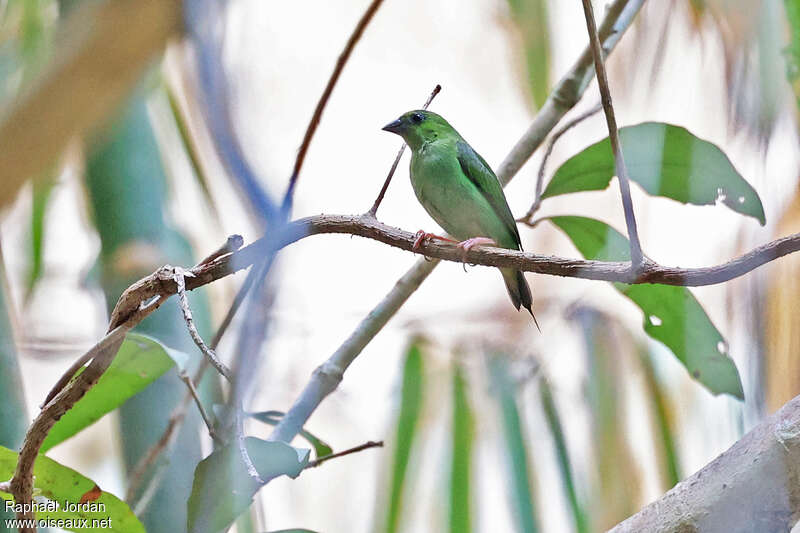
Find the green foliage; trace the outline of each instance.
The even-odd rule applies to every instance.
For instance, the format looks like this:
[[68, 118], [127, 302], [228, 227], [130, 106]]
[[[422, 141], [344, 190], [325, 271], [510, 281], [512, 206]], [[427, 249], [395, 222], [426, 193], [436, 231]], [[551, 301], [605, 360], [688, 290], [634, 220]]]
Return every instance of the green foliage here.
[[789, 23], [791, 38], [790, 44], [785, 48], [784, 52], [786, 60], [786, 76], [793, 88], [797, 101], [798, 108], [800, 108], [800, 0], [784, 0], [784, 4], [787, 18]]
[[[332, 447], [324, 441], [305, 429], [301, 429], [299, 435], [307, 441], [314, 449], [316, 459], [333, 453]], [[249, 413], [248, 416], [272, 426], [276, 426], [285, 414], [280, 411], [271, 410], [259, 412]]]
[[54, 178], [33, 180], [33, 197], [31, 217], [31, 236], [30, 240], [31, 248], [31, 255], [28, 276], [28, 293], [30, 294], [36, 283], [43, 274], [43, 259], [45, 224], [45, 219], [47, 207], [54, 184]]
[[452, 383], [453, 413], [453, 424], [451, 434], [451, 457], [449, 525], [451, 533], [468, 533], [472, 531], [471, 520], [471, 479], [472, 451], [474, 436], [474, 422], [467, 391], [468, 383], [464, 377], [461, 366], [455, 366], [453, 373]]
[[626, 346], [615, 330], [615, 324], [607, 316], [592, 308], [578, 307], [572, 314], [580, 326], [587, 362], [586, 403], [589, 409], [591, 425], [591, 467], [593, 471], [589, 502], [591, 513], [590, 531], [606, 531], [621, 520], [635, 512], [641, 499], [641, 481], [635, 458], [631, 452], [625, 420], [625, 384], [629, 377], [625, 370]]
[[[687, 369], [692, 376], [715, 394], [728, 393], [739, 399], [743, 399], [744, 395], [739, 374], [732, 359], [726, 355], [726, 342], [688, 288], [673, 286], [640, 284], [632, 285], [613, 283], [616, 289], [635, 303], [644, 313], [643, 328], [648, 335], [666, 345]], [[629, 242], [623, 235], [606, 224], [594, 219], [576, 216], [561, 216], [548, 219], [568, 236], [578, 250], [586, 259], [606, 261], [630, 261]]]
[[550, 36], [547, 12], [547, 0], [508, 0], [513, 20], [521, 34], [526, 62], [527, 80], [536, 108], [540, 108], [544, 104], [550, 89]]
[[556, 449], [556, 455], [563, 485], [570, 508], [575, 526], [575, 530], [579, 533], [588, 533], [589, 529], [586, 512], [578, 497], [573, 476], [570, 458], [560, 416], [552, 395], [550, 385], [547, 379], [542, 378], [539, 382], [540, 399], [548, 428], [553, 438]]
[[[4, 400], [0, 404], [0, 446], [5, 446], [9, 448], [18, 448], [23, 441], [27, 427], [28, 418], [17, 352], [11, 318], [14, 311], [10, 298], [6, 276], [4, 260], [0, 252], [0, 394]], [[5, 525], [4, 519], [13, 518], [13, 513], [6, 513], [4, 508], [0, 508], [0, 532], [11, 531]]]
[[660, 449], [658, 456], [660, 460], [665, 490], [670, 489], [681, 480], [680, 460], [676, 444], [668, 396], [664, 386], [660, 382], [652, 360], [653, 354], [642, 346], [639, 351], [647, 392], [647, 396], [650, 402], [652, 415], [656, 426], [654, 436], [657, 440], [657, 444]]
[[539, 531], [535, 509], [535, 504], [531, 487], [530, 467], [524, 434], [516, 396], [517, 388], [510, 374], [507, 361], [503, 356], [491, 356], [488, 361], [493, 394], [498, 401], [508, 468], [508, 475], [511, 480], [509, 495], [511, 499], [517, 531], [524, 533], [534, 533]]
[[225, 530], [231, 525], [238, 516], [249, 508], [257, 491], [266, 483], [278, 476], [285, 475], [296, 478], [308, 464], [310, 450], [297, 449], [283, 442], [261, 440], [253, 437], [247, 437], [244, 442], [247, 453], [261, 480], [251, 476], [243, 459], [239, 443], [234, 442], [218, 449], [198, 464], [195, 474], [191, 495], [188, 502], [188, 529], [190, 533], [214, 533]]
[[170, 349], [154, 339], [140, 334], [128, 333], [111, 365], [96, 384], [66, 413], [53, 426], [41, 449], [42, 453], [78, 433], [121, 405], [127, 400], [141, 391], [172, 367], [177, 362], [179, 367], [184, 367], [189, 357], [186, 353]]
[[13, 309], [6, 278], [5, 264], [0, 253], [0, 394], [4, 400], [0, 404], [0, 445], [15, 448], [21, 444], [27, 428], [27, 413], [17, 351], [12, 324]]
[[[716, 146], [695, 136], [684, 128], [662, 123], [648, 122], [637, 125], [621, 128], [619, 132], [625, 162], [632, 180], [638, 183], [648, 194], [666, 197], [684, 203], [699, 205], [712, 205], [720, 201], [736, 212], [753, 217], [765, 224], [764, 210], [757, 193], [736, 170], [726, 155]], [[615, 173], [615, 162], [608, 138], [590, 146], [568, 160], [558, 169], [542, 194], [542, 199], [568, 193], [606, 189]]]
[[393, 533], [398, 530], [402, 506], [404, 486], [412, 447], [415, 439], [424, 399], [424, 371], [421, 341], [417, 340], [409, 348], [406, 355], [403, 371], [403, 379], [399, 414], [397, 420], [396, 441], [391, 475], [390, 498], [386, 515], [384, 529], [387, 533]]
[[[91, 499], [95, 504], [103, 504], [104, 510], [97, 512], [84, 508], [65, 508], [65, 501], [72, 504], [79, 503], [86, 494], [97, 490], [95, 482], [45, 456], [38, 456], [34, 469], [34, 490], [50, 500], [58, 503], [59, 509], [52, 512], [36, 512], [36, 519], [58, 519], [74, 521], [88, 518], [90, 526], [93, 519], [100, 520], [111, 519], [107, 526], [82, 528], [77, 521], [78, 527], [67, 527], [71, 531], [89, 532], [145, 533], [145, 529], [126, 504], [110, 493], [103, 491], [97, 499]], [[15, 471], [18, 457], [18, 453], [0, 446], [0, 479], [10, 479]], [[0, 491], [0, 498], [10, 500], [12, 495]]]

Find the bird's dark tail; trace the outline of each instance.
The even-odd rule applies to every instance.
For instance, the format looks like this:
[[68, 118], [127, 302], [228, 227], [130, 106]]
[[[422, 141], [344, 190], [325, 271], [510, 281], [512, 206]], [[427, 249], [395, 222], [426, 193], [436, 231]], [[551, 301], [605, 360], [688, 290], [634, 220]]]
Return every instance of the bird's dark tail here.
[[514, 306], [519, 310], [521, 306], [526, 309], [531, 315], [538, 330], [541, 331], [535, 316], [532, 310], [533, 300], [530, 288], [522, 272], [511, 269], [502, 268], [501, 271], [510, 297]]

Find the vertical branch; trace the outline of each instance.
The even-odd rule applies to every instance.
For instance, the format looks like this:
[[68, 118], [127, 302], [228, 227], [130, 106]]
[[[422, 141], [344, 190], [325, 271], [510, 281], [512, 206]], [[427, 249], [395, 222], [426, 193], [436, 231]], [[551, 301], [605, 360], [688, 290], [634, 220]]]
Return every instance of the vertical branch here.
[[639, 239], [630, 191], [630, 183], [621, 148], [604, 61], [603, 54], [596, 26], [591, 0], [582, 0], [594, 63], [601, 96], [601, 100], [605, 114], [620, 187], [624, 212], [630, 245], [631, 262], [633, 270], [638, 270], [643, 264], [643, 256]]
[[[367, 213], [367, 216], [376, 217], [377, 210], [382, 202], [386, 192], [406, 147], [405, 141], [403, 143], [392, 165], [383, 185], [373, 205]], [[423, 105], [423, 109], [427, 109], [433, 100], [441, 90], [441, 85], [437, 84], [431, 93], [425, 104]]]
[[335, 67], [317, 104], [302, 141], [282, 204], [282, 212], [287, 215], [292, 204], [295, 187], [308, 149], [311, 141], [319, 123], [323, 112], [334, 87], [337, 82], [344, 67], [350, 56], [353, 49], [361, 37], [364, 31], [383, 1], [384, 0], [373, 0], [363, 15], [347, 42], [338, 59]]

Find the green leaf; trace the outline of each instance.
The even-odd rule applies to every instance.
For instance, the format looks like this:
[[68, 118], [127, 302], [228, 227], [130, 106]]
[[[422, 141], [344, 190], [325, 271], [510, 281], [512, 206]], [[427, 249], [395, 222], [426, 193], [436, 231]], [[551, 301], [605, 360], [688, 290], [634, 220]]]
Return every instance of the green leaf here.
[[[305, 429], [301, 429], [299, 435], [312, 445], [315, 451], [315, 457], [319, 458], [333, 453], [332, 447], [324, 441]], [[248, 413], [248, 416], [272, 426], [276, 426], [285, 414], [284, 412], [272, 410], [266, 411]]]
[[[740, 376], [732, 359], [726, 354], [727, 344], [702, 307], [689, 290], [683, 287], [649, 284], [630, 285], [619, 283], [613, 283], [616, 289], [635, 303], [644, 312], [643, 328], [648, 335], [666, 345], [681, 362], [694, 378], [715, 394], [728, 393], [739, 399], [744, 398]], [[603, 222], [590, 218], [575, 216], [558, 216], [549, 219], [568, 236], [579, 251], [586, 259], [605, 261], [630, 261], [628, 241], [623, 235]]]
[[208, 457], [199, 463], [195, 472], [192, 492], [188, 502], [188, 525], [190, 533], [213, 533], [227, 529], [239, 515], [249, 508], [257, 491], [270, 480], [282, 475], [296, 478], [308, 464], [310, 451], [295, 448], [283, 442], [263, 440], [248, 436], [244, 442], [249, 457], [261, 480], [251, 477], [242, 457], [242, 453], [237, 443], [229, 444], [215, 451]]
[[471, 524], [471, 475], [472, 451], [474, 436], [474, 424], [472, 412], [468, 399], [467, 386], [461, 367], [457, 366], [453, 373], [453, 424], [451, 436], [452, 441], [450, 487], [450, 507], [449, 512], [451, 533], [468, 533], [472, 531]]
[[786, 64], [786, 77], [791, 84], [795, 95], [798, 108], [800, 108], [800, 3], [796, 0], [784, 0], [784, 5], [785, 9], [791, 36], [790, 44], [785, 48], [784, 52]]
[[559, 413], [553, 398], [548, 380], [544, 378], [539, 381], [540, 398], [545, 416], [546, 422], [554, 441], [559, 468], [566, 496], [569, 503], [577, 533], [588, 533], [589, 527], [586, 511], [578, 498], [573, 475], [569, 453]]
[[316, 532], [311, 530], [305, 529], [283, 529], [285, 530], [281, 530], [270, 532], [271, 533], [318, 533]]
[[655, 425], [654, 434], [659, 453], [655, 454], [660, 461], [664, 484], [662, 486], [665, 491], [670, 489], [681, 480], [680, 460], [676, 444], [674, 425], [671, 407], [666, 389], [659, 379], [652, 359], [654, 355], [642, 345], [638, 351], [645, 381], [647, 396], [651, 405], [651, 416]]
[[420, 345], [422, 341], [416, 341], [409, 347], [404, 364], [400, 411], [397, 420], [396, 441], [391, 478], [390, 498], [387, 511], [384, 530], [388, 533], [393, 533], [398, 530], [405, 482], [409, 460], [413, 443], [415, 438], [423, 405], [424, 378], [423, 359]]
[[43, 273], [43, 259], [44, 245], [45, 219], [48, 202], [55, 182], [54, 178], [43, 178], [45, 179], [32, 180], [33, 188], [33, 198], [31, 216], [31, 253], [27, 284], [28, 297]]
[[531, 488], [530, 469], [526, 444], [524, 437], [516, 396], [516, 386], [509, 373], [508, 363], [503, 356], [490, 356], [488, 361], [493, 394], [496, 396], [499, 405], [507, 459], [510, 495], [514, 512], [514, 518], [518, 531], [525, 533], [534, 533], [539, 531], [535, 511], [535, 505]]
[[[624, 158], [631, 180], [637, 182], [648, 194], [666, 197], [684, 203], [699, 205], [713, 205], [720, 201], [736, 212], [756, 218], [763, 226], [765, 222], [764, 210], [757, 193], [736, 170], [726, 155], [715, 145], [697, 137], [684, 128], [663, 123], [649, 122], [621, 128], [619, 132]], [[616, 173], [614, 159], [608, 138], [590, 146], [568, 160], [558, 169], [542, 195], [542, 199], [568, 193], [606, 189]]]
[[525, 55], [527, 75], [527, 80], [537, 109], [543, 105], [550, 92], [550, 36], [547, 12], [547, 0], [508, 0], [512, 18], [520, 33]]
[[[98, 491], [97, 484], [93, 481], [47, 457], [41, 455], [37, 458], [34, 468], [34, 490], [58, 505], [57, 510], [47, 511], [43, 510], [35, 514], [37, 519], [65, 520], [60, 527], [71, 531], [94, 532], [145, 533], [145, 529], [127, 505], [112, 494], [102, 491], [96, 499], [93, 496], [86, 506], [75, 507], [74, 504], [79, 504], [84, 496]], [[0, 446], [0, 479], [10, 479], [14, 473], [18, 457], [18, 453]], [[13, 500], [10, 494], [0, 492], [0, 499]], [[80, 521], [84, 519], [89, 520], [85, 528]], [[68, 527], [62, 527], [67, 524], [73, 524]], [[102, 521], [108, 522], [93, 522], [93, 520]]]
[[121, 405], [127, 400], [145, 388], [172, 367], [175, 359], [184, 366], [189, 355], [169, 348], [152, 338], [141, 334], [128, 333], [112, 363], [95, 386], [56, 422], [42, 446], [42, 453], [78, 433]]

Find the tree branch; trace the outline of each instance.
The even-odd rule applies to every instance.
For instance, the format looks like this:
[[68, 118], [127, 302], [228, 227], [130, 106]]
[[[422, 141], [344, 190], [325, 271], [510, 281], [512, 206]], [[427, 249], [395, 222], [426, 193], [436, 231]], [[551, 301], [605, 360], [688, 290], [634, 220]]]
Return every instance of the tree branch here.
[[283, 201], [282, 211], [288, 215], [293, 198], [295, 188], [306, 154], [318, 125], [325, 107], [336, 83], [355, 46], [380, 6], [384, 0], [373, 0], [362, 16], [337, 60], [336, 65], [318, 102], [303, 138]]
[[368, 441], [368, 442], [352, 448], [347, 449], [343, 451], [329, 454], [318, 458], [308, 463], [305, 469], [317, 467], [329, 460], [332, 459], [341, 457], [360, 452], [367, 449], [384, 446], [384, 441]]
[[[512, 269], [548, 275], [633, 284], [659, 284], [690, 287], [719, 284], [741, 276], [773, 260], [800, 250], [800, 232], [760, 246], [728, 262], [714, 266], [697, 268], [684, 268], [664, 266], [647, 259], [640, 270], [631, 270], [629, 262], [610, 262], [563, 258], [488, 246], [479, 246], [467, 251], [466, 260], [471, 264]], [[383, 223], [368, 216], [318, 215], [290, 222], [287, 237], [277, 236], [276, 240], [281, 247], [295, 242], [304, 236], [333, 233], [361, 236], [407, 251], [414, 251], [415, 234]], [[463, 249], [452, 243], [436, 240], [427, 240], [419, 246], [417, 251], [427, 257], [461, 263], [464, 256]], [[257, 241], [241, 250], [247, 261], [264, 243]], [[233, 254], [225, 262], [235, 261], [237, 254]], [[220, 264], [213, 269], [223, 268]]]
[[[45, 406], [28, 431], [19, 459], [16, 473], [10, 484], [16, 502], [29, 503], [31, 498], [33, 464], [42, 444], [53, 424], [93, 386], [111, 362], [126, 332], [155, 310], [170, 296], [180, 290], [173, 267], [164, 267], [135, 283], [124, 292], [113, 311], [109, 334], [81, 359], [92, 361], [86, 369], [62, 389]], [[671, 285], [692, 286], [721, 283], [742, 275], [766, 263], [800, 249], [800, 233], [769, 243], [731, 261], [718, 266], [693, 269], [665, 267], [647, 260], [640, 272], [633, 271], [628, 263], [621, 263], [568, 259], [496, 248], [474, 248], [465, 257], [472, 263], [568, 277], [628, 283], [659, 283]], [[186, 289], [194, 289], [248, 267], [280, 249], [307, 236], [326, 233], [350, 234], [369, 238], [412, 252], [415, 234], [386, 225], [369, 216], [318, 215], [289, 223], [284, 230], [263, 238], [241, 249], [190, 269], [185, 279]], [[425, 268], [412, 268], [332, 357], [317, 369], [301, 395], [270, 436], [272, 440], [290, 441], [307, 420], [320, 401], [337, 387], [346, 369], [374, 335], [380, 330], [432, 270], [437, 262], [421, 262]], [[425, 241], [418, 250], [429, 257], [461, 262], [464, 250], [448, 242]]]
[[[366, 214], [376, 218], [377, 211], [384, 198], [387, 190], [406, 147], [406, 143], [403, 142], [395, 158], [383, 185], [373, 205]], [[441, 90], [441, 85], [437, 84], [429, 96], [422, 109], [428, 109], [429, 106]]]
[[604, 61], [604, 56], [596, 26], [591, 0], [582, 0], [589, 37], [601, 98], [602, 105], [605, 113], [621, 194], [630, 247], [631, 263], [635, 269], [642, 267], [644, 263], [644, 257], [642, 251], [637, 228], [630, 190], [630, 183], [620, 143], [616, 121]]
[[[397, 283], [392, 289], [362, 321], [348, 338], [327, 361], [317, 368], [303, 391], [290, 410], [273, 431], [270, 439], [290, 442], [303, 427], [311, 414], [327, 395], [337, 387], [347, 367], [421, 284], [434, 269], [439, 262], [420, 260]], [[579, 101], [593, 74], [591, 50], [587, 47], [572, 68], [557, 84], [528, 129], [515, 145], [497, 170], [497, 177], [503, 185], [507, 184], [525, 163], [557, 123]], [[645, 0], [615, 0], [608, 8], [599, 32], [606, 54], [610, 53], [630, 25], [643, 4]]]
[[598, 102], [595, 106], [577, 116], [569, 121], [553, 133], [549, 140], [539, 168], [534, 194], [534, 200], [531, 206], [525, 215], [516, 221], [531, 226], [531, 221], [533, 216], [541, 205], [546, 165], [554, 149], [556, 142], [568, 131], [583, 121], [587, 119], [602, 109], [602, 103]]
[[611, 533], [647, 532], [654, 533], [677, 533], [701, 531], [748, 532], [754, 531], [765, 532], [791, 531], [800, 515], [800, 395], [786, 404], [775, 414], [757, 426], [713, 461], [693, 475], [679, 483], [662, 497], [612, 529]]

